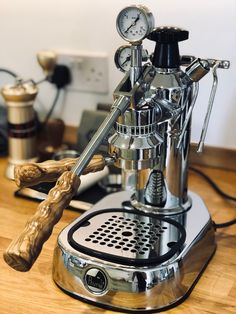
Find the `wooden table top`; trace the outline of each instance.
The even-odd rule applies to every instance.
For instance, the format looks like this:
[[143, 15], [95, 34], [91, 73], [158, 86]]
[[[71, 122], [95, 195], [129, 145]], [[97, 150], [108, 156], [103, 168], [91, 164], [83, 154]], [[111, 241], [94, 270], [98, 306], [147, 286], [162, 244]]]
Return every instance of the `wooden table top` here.
[[[35, 202], [14, 197], [13, 193], [16, 188], [15, 184], [4, 177], [4, 173], [6, 166], [6, 159], [2, 158], [0, 162], [0, 246], [1, 253], [0, 262], [0, 314], [6, 314], [67, 313], [73, 314], [94, 313], [115, 313], [111, 311], [101, 309], [76, 300], [62, 292], [54, 283], [51, 276], [53, 251], [58, 233], [68, 224], [76, 218], [79, 214], [73, 211], [65, 210], [61, 221], [55, 226], [53, 234], [45, 244], [40, 256], [30, 271], [26, 273], [21, 273], [12, 269], [3, 261], [2, 254], [10, 243], [22, 230], [27, 219], [32, 216], [37, 206]], [[217, 249], [216, 253], [192, 292], [188, 299], [178, 306], [165, 312], [179, 314], [188, 313], [217, 313], [221, 314], [236, 313], [236, 225], [218, 230], [216, 233]], [[216, 223], [230, 220], [236, 218], [236, 206], [235, 202], [226, 201], [216, 194], [208, 184], [198, 175], [190, 172], [189, 186], [191, 190], [198, 193], [203, 199], [207, 205]], [[202, 168], [204, 172], [213, 178], [225, 192], [236, 196], [236, 172], [210, 168]]]

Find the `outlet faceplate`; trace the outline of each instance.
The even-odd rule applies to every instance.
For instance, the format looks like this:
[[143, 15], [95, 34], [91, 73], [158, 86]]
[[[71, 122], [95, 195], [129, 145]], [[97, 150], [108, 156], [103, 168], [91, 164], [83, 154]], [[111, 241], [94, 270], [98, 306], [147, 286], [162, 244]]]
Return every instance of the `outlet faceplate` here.
[[66, 65], [70, 68], [71, 72], [71, 84], [68, 85], [67, 89], [72, 91], [76, 91], [98, 93], [107, 94], [109, 90], [108, 89], [108, 56], [104, 53], [80, 52], [57, 52], [58, 58], [58, 64], [62, 64]]

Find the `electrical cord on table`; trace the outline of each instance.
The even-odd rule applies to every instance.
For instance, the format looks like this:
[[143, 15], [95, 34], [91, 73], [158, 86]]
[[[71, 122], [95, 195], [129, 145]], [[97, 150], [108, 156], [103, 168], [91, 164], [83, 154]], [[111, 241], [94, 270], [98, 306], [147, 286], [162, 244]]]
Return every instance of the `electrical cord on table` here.
[[[219, 188], [217, 184], [208, 176], [205, 173], [198, 169], [193, 167], [189, 167], [189, 171], [190, 170], [196, 173], [204, 178], [220, 196], [231, 201], [235, 201], [236, 203], [236, 197], [231, 195], [227, 194]], [[233, 219], [233, 220], [225, 222], [226, 223], [218, 223], [218, 224], [213, 221], [213, 225], [215, 229], [223, 228], [236, 224], [236, 219]]]
[[60, 94], [60, 88], [57, 88], [56, 94], [51, 107], [48, 112], [45, 119], [44, 120], [43, 125], [46, 125], [52, 114], [58, 101]]
[[0, 72], [3, 72], [8, 74], [14, 77], [15, 78], [19, 77], [18, 76], [18, 75], [10, 70], [2, 68], [0, 68]]

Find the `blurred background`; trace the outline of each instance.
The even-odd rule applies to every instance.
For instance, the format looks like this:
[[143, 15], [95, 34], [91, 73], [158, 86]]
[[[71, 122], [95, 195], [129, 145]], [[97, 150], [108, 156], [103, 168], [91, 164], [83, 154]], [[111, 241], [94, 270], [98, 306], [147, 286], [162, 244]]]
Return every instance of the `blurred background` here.
[[[83, 110], [88, 109], [95, 110], [98, 103], [112, 103], [112, 98], [113, 91], [124, 75], [114, 65], [114, 54], [117, 48], [125, 43], [117, 33], [115, 24], [117, 15], [122, 8], [130, 4], [144, 4], [154, 13], [156, 27], [166, 25], [181, 27], [189, 31], [189, 40], [180, 43], [180, 54], [187, 54], [205, 58], [216, 58], [230, 60], [231, 66], [229, 70], [218, 70], [219, 84], [205, 145], [236, 149], [236, 116], [235, 111], [236, 99], [236, 2], [232, 0], [210, 0], [206, 1], [170, 0], [138, 0], [134, 1], [120, 0], [116, 1], [104, 0], [97, 1], [91, 0], [69, 0], [65, 1], [47, 0], [36, 1], [24, 0], [1, 0], [0, 21], [0, 36], [1, 40], [0, 59], [0, 67], [12, 70], [25, 79], [32, 78], [36, 81], [42, 79], [42, 70], [37, 63], [36, 56], [37, 52], [43, 49], [51, 49], [58, 53], [58, 60], [70, 66], [75, 77], [81, 72], [81, 56], [96, 56], [103, 58], [104, 65], [101, 72], [97, 73], [95, 67], [94, 78], [98, 73], [98, 79], [103, 81], [100, 91], [92, 90], [79, 90], [73, 82], [73, 88], [69, 85], [60, 95], [57, 105], [53, 113], [54, 118], [60, 117], [68, 125], [78, 127]], [[207, 75], [200, 83], [200, 93], [194, 110], [193, 121], [192, 142], [198, 142], [208, 102], [212, 81], [211, 75]], [[39, 116], [43, 119], [46, 115], [54, 99], [56, 90], [55, 86], [46, 82], [39, 86], [39, 93], [36, 99], [35, 108]], [[13, 82], [13, 78], [4, 73], [0, 73], [0, 86]], [[143, 46], [152, 54], [154, 43], [145, 40]], [[87, 86], [93, 86], [93, 82], [87, 81]], [[0, 103], [4, 103], [2, 97]]]

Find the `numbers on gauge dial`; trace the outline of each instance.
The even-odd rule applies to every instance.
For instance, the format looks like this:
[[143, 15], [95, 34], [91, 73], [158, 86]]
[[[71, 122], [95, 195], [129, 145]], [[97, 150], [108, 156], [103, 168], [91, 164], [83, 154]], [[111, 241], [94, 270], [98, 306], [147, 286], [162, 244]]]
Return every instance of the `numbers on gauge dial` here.
[[[131, 45], [122, 45], [124, 46], [119, 47], [116, 52], [114, 58], [115, 63], [117, 68], [121, 70], [122, 72], [126, 72], [130, 70], [131, 64], [131, 53], [132, 55], [131, 49]], [[142, 49], [142, 62], [147, 62], [149, 58], [148, 52], [146, 49]]]
[[126, 45], [124, 46], [120, 46], [122, 47], [118, 48], [115, 54], [115, 63], [117, 67], [118, 68], [123, 72], [125, 72], [129, 70], [131, 65], [131, 49], [130, 45]]
[[149, 23], [145, 10], [143, 10], [138, 7], [134, 6], [135, 7], [128, 7], [121, 11], [117, 19], [117, 28], [121, 36], [122, 37], [127, 40], [131, 42], [139, 41], [143, 39], [147, 34], [149, 30]]

